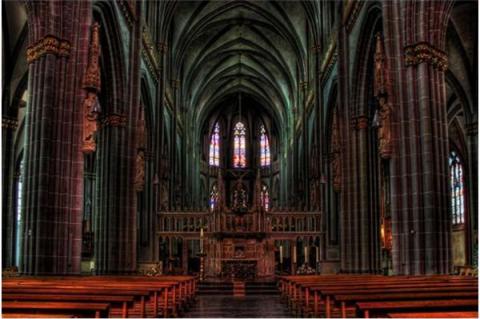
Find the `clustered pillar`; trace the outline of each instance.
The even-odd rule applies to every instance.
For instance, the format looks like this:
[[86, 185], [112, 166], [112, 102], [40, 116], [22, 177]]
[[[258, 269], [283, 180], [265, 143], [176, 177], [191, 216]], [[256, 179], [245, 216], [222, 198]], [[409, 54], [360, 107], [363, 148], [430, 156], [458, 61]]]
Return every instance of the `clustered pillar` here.
[[71, 274], [80, 272], [83, 169], [83, 163], [81, 149], [82, 127], [82, 111], [81, 107], [85, 92], [80, 88], [87, 59], [88, 33], [91, 16], [91, 4], [85, 1], [65, 2], [47, 2], [33, 1], [26, 4], [28, 16], [28, 39], [27, 60], [29, 64], [29, 91], [31, 95], [26, 116], [25, 177], [24, 208], [25, 226], [22, 230], [22, 258], [19, 272], [26, 274]]

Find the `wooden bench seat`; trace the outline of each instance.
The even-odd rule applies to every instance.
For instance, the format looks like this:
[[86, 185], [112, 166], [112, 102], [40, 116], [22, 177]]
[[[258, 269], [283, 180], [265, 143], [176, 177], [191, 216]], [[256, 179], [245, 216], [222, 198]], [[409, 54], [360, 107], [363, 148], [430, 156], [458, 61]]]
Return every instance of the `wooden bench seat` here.
[[478, 311], [463, 311], [465, 312], [457, 311], [449, 311], [447, 312], [428, 312], [412, 313], [408, 312], [406, 313], [387, 313], [386, 317], [393, 318], [478, 318]]
[[432, 309], [438, 312], [440, 310], [451, 311], [456, 310], [467, 311], [475, 311], [478, 307], [478, 298], [473, 299], [459, 299], [437, 300], [423, 300], [401, 301], [370, 302], [360, 302], [356, 303], [357, 309], [362, 312], [364, 318], [368, 318], [372, 315], [380, 315], [392, 312], [430, 312]]
[[120, 305], [117, 306], [121, 309], [121, 318], [128, 318], [128, 310], [129, 304], [133, 304], [134, 296], [126, 295], [94, 295], [90, 294], [86, 295], [82, 294], [48, 294], [44, 293], [40, 294], [30, 293], [2, 293], [2, 301], [59, 301], [92, 302], [109, 303], [111, 307], [111, 313], [116, 303]]
[[[324, 276], [314, 275], [307, 276], [284, 276], [280, 278], [279, 283], [282, 299], [286, 301], [289, 307], [295, 315], [307, 316], [312, 315], [316, 317], [323, 314], [327, 317], [331, 317], [332, 313], [338, 313], [337, 308], [341, 311], [342, 317], [346, 317], [348, 309], [355, 310], [356, 301], [402, 301], [404, 296], [406, 300], [417, 301], [419, 297], [425, 300], [450, 300], [452, 295], [461, 298], [478, 298], [478, 283], [475, 279], [462, 276], [441, 275], [425, 276], [396, 276], [388, 277], [376, 275], [328, 275]], [[353, 295], [352, 297], [347, 297], [342, 301], [342, 296]], [[417, 294], [417, 299], [413, 298], [411, 294]]]
[[416, 292], [413, 290], [410, 292], [400, 293], [396, 291], [386, 292], [385, 291], [379, 294], [341, 294], [333, 296], [334, 302], [340, 303], [342, 317], [346, 317], [346, 310], [348, 305], [356, 302], [371, 301], [399, 301], [433, 299], [437, 300], [446, 299], [473, 299], [478, 298], [478, 291], [462, 292], [441, 292], [437, 291], [431, 292]]
[[[87, 302], [88, 297], [72, 297], [88, 294], [95, 295], [94, 300], [100, 300], [100, 295], [107, 296], [112, 296], [112, 298], [103, 298], [112, 306], [110, 311], [113, 316], [157, 317], [160, 312], [165, 317], [178, 316], [179, 312], [188, 308], [194, 300], [196, 289], [196, 278], [191, 276], [162, 276], [156, 277], [134, 276], [71, 276], [65, 277], [57, 276], [49, 277], [23, 277], [9, 278], [2, 283], [3, 294], [23, 294], [27, 299], [29, 294], [71, 295], [67, 300], [81, 299]], [[129, 304], [120, 304], [115, 302], [115, 297], [123, 296], [134, 298]], [[47, 297], [38, 297], [42, 300]]]
[[58, 312], [68, 313], [73, 315], [77, 315], [81, 317], [96, 317], [94, 318], [108, 317], [109, 303], [93, 303], [71, 302], [34, 301], [6, 301], [2, 303], [2, 313], [13, 313], [17, 312], [37, 314], [45, 314], [49, 315]]

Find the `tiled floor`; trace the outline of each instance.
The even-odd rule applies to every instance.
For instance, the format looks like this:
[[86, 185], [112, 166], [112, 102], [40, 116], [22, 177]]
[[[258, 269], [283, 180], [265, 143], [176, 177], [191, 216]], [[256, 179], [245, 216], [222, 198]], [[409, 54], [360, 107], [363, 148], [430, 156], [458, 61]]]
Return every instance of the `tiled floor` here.
[[280, 302], [280, 297], [277, 295], [252, 295], [244, 297], [222, 296], [214, 296], [202, 295], [197, 297], [197, 301], [190, 311], [184, 314], [184, 317], [189, 318], [275, 318], [282, 318], [290, 317], [285, 305]]

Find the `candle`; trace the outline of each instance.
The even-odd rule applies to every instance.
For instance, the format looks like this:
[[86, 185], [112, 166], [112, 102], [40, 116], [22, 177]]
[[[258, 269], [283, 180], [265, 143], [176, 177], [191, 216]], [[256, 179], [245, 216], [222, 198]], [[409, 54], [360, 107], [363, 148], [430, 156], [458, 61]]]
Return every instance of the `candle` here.
[[200, 235], [200, 251], [202, 254], [204, 250], [203, 243], [204, 245], [203, 240], [204, 235], [203, 228], [201, 228]]
[[308, 246], [305, 246], [304, 248], [305, 262], [306, 263], [308, 263]]
[[319, 247], [316, 247], [316, 263], [319, 263]]
[[281, 244], [279, 248], [280, 258], [280, 263], [284, 262], [283, 261], [283, 247]]
[[293, 248], [293, 263], [297, 263], [297, 258], [296, 249], [296, 245], [294, 245]]

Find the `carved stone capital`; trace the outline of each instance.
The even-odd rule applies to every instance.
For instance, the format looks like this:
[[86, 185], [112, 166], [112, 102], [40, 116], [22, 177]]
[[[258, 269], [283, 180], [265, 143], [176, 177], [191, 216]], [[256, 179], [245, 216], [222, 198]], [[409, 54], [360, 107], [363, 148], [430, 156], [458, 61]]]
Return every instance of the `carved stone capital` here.
[[429, 43], [425, 42], [420, 42], [415, 44], [404, 47], [405, 61], [405, 66], [414, 66], [418, 65], [422, 63], [427, 63], [440, 70], [441, 71], [445, 71], [448, 67], [448, 58], [446, 53], [436, 48]]
[[47, 54], [51, 54], [55, 55], [59, 57], [69, 57], [71, 49], [71, 45], [69, 41], [63, 40], [56, 37], [52, 35], [46, 35], [41, 39], [34, 44], [28, 47], [26, 52], [27, 56], [27, 62], [31, 63], [35, 61], [41, 57]]

